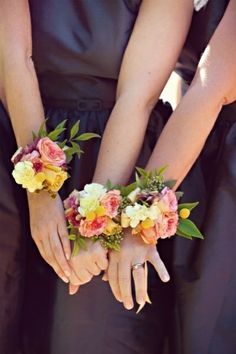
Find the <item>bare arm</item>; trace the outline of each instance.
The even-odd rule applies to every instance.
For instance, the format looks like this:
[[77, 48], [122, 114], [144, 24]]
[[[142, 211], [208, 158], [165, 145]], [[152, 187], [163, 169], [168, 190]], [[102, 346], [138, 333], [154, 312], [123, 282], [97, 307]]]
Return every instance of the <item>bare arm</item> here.
[[233, 102], [236, 98], [236, 0], [231, 0], [223, 18], [216, 30], [200, 61], [193, 83], [166, 125], [158, 141], [146, 169], [150, 170], [158, 166], [168, 165], [169, 167], [166, 172], [166, 178], [177, 180], [176, 187], [181, 183], [198, 156], [214, 124], [223, 105]]
[[180, 0], [176, 1], [168, 0], [143, 0], [137, 20], [123, 59], [119, 80], [117, 94], [117, 101], [108, 123], [103, 138], [94, 179], [95, 180], [103, 183], [109, 178], [115, 183], [126, 183], [129, 178], [141, 148], [150, 113], [158, 98], [174, 67], [187, 34], [192, 15], [193, 7], [193, 0]]
[[31, 28], [28, 1], [24, 0], [17, 1], [17, 5], [14, 0], [1, 0], [0, 7], [1, 18], [0, 25], [0, 79], [2, 88], [1, 97], [9, 113], [11, 120], [18, 145], [25, 145], [32, 141], [32, 130], [37, 131], [44, 118], [43, 106], [41, 102], [37, 79], [32, 59], [31, 60], [32, 53]]
[[[30, 16], [28, 2], [27, 0], [1, 0], [0, 5], [0, 12], [1, 16], [0, 27], [0, 90], [1, 98], [7, 109], [10, 117], [17, 142], [17, 144], [23, 146], [32, 141], [32, 131], [38, 131], [39, 127], [44, 120], [44, 113], [39, 90], [38, 83], [33, 63], [31, 57], [32, 53], [31, 32]], [[62, 203], [59, 196], [53, 201], [46, 192], [37, 194], [28, 194], [31, 230], [32, 236], [43, 258], [53, 267], [56, 272], [64, 281], [68, 281], [68, 275], [70, 272], [70, 268], [66, 260], [63, 250], [70, 255], [70, 245], [67, 237], [67, 233]]]

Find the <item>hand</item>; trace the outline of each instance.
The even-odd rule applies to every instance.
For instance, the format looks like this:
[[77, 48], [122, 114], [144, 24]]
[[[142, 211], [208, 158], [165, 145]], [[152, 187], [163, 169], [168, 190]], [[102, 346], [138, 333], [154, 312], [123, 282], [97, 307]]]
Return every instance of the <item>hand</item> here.
[[107, 273], [107, 278], [110, 284], [111, 289], [115, 297], [118, 301], [123, 302], [125, 308], [129, 310], [133, 308], [134, 305], [132, 296], [131, 279], [131, 270], [133, 275], [135, 288], [136, 302], [142, 307], [149, 299], [147, 291], [147, 274], [144, 267], [140, 267], [132, 271], [132, 266], [136, 264], [144, 264], [148, 261], [153, 265], [160, 278], [164, 282], [169, 281], [170, 277], [157, 251], [156, 246], [145, 244], [139, 235], [132, 235], [130, 231], [127, 230], [123, 241], [122, 242], [120, 252], [114, 251], [109, 251], [109, 263]]
[[70, 277], [70, 281], [69, 292], [71, 295], [75, 294], [78, 290], [80, 285], [87, 283], [91, 280], [93, 276], [96, 276], [108, 268], [107, 250], [103, 248], [99, 242], [94, 242], [88, 239], [87, 243], [87, 247], [85, 250], [81, 249], [76, 256], [71, 258], [70, 263], [71, 267], [73, 270], [72, 276]]
[[54, 270], [57, 274], [64, 282], [68, 283], [71, 275], [71, 270], [68, 261], [71, 255], [71, 251], [66, 224], [63, 205], [59, 195], [58, 194], [54, 200], [46, 191], [42, 191], [39, 193], [28, 193], [28, 199], [30, 218], [30, 224], [32, 237], [38, 248], [41, 255], [44, 259]]

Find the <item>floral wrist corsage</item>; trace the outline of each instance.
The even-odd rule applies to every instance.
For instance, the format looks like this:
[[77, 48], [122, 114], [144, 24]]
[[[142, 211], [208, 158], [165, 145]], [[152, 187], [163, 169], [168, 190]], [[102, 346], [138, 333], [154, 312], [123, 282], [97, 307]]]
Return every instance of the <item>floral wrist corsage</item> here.
[[71, 160], [74, 154], [77, 154], [80, 158], [81, 150], [78, 142], [81, 140], [88, 140], [94, 137], [99, 137], [97, 134], [89, 133], [78, 135], [79, 127], [79, 122], [75, 123], [70, 132], [70, 138], [65, 140], [62, 142], [57, 142], [61, 134], [66, 130], [65, 126], [66, 120], [60, 123], [54, 130], [49, 133], [46, 132], [45, 124], [46, 120], [40, 127], [38, 134], [33, 133], [33, 141], [25, 147], [19, 147], [11, 159], [14, 165], [14, 169], [12, 174], [17, 184], [19, 184], [30, 192], [37, 192], [44, 190], [48, 191], [52, 197], [55, 197], [56, 193], [60, 190], [65, 181], [69, 177], [68, 170], [68, 164]]
[[80, 248], [86, 248], [86, 239], [90, 238], [94, 241], [100, 241], [102, 245], [108, 249], [113, 249], [119, 251], [124, 229], [131, 228], [133, 236], [140, 236], [145, 243], [155, 245], [159, 239], [168, 238], [176, 234], [189, 239], [195, 238], [203, 238], [203, 236], [195, 224], [188, 218], [192, 209], [196, 207], [198, 203], [192, 203], [178, 204], [178, 199], [182, 196], [183, 192], [175, 192], [170, 188], [174, 185], [174, 181], [164, 182], [164, 168], [158, 171], [148, 172], [138, 167], [135, 182], [125, 187], [121, 186], [112, 186], [110, 180], [105, 187], [96, 183], [87, 184], [82, 191], [74, 190], [64, 202], [66, 219], [68, 221], [69, 237], [74, 243], [73, 255], [76, 255]]

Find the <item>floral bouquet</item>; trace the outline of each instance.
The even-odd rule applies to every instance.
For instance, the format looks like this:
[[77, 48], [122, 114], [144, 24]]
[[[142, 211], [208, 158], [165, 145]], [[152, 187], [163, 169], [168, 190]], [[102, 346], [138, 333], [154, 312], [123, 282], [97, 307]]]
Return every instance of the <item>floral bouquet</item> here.
[[37, 192], [44, 190], [48, 191], [52, 197], [54, 197], [69, 176], [68, 171], [68, 164], [71, 160], [74, 154], [77, 154], [79, 158], [82, 152], [78, 143], [78, 142], [84, 140], [88, 140], [95, 137], [100, 137], [96, 134], [92, 133], [85, 133], [78, 136], [79, 126], [79, 122], [76, 122], [71, 129], [70, 134], [70, 138], [61, 142], [57, 142], [62, 132], [66, 130], [65, 126], [66, 120], [60, 123], [53, 131], [48, 134], [45, 127], [46, 119], [40, 128], [38, 134], [33, 133], [33, 141], [25, 147], [19, 147], [11, 160], [15, 166], [12, 174], [17, 184], [19, 184], [30, 192]]
[[122, 200], [121, 192], [117, 189], [109, 190], [101, 184], [93, 183], [85, 185], [82, 191], [74, 190], [64, 202], [65, 211], [65, 215], [69, 225], [69, 237], [74, 243], [73, 255], [76, 255], [79, 249], [86, 247], [85, 239], [91, 239], [95, 241], [99, 240], [104, 247], [111, 249], [119, 250], [120, 243], [122, 239], [122, 228], [120, 224], [120, 208]]
[[194, 223], [188, 218], [192, 209], [196, 207], [198, 203], [191, 203], [179, 204], [178, 199], [184, 194], [181, 192], [174, 192], [171, 188], [176, 183], [173, 181], [164, 182], [164, 172], [165, 168], [151, 172], [147, 172], [143, 169], [137, 168], [136, 181], [128, 186], [113, 186], [109, 180], [105, 188], [104, 186], [96, 183], [87, 184], [82, 191], [74, 190], [64, 202], [65, 213], [70, 233], [69, 237], [74, 243], [73, 255], [76, 255], [80, 248], [86, 248], [86, 239], [90, 238], [94, 241], [100, 241], [102, 245], [108, 249], [120, 250], [120, 245], [123, 238], [123, 230], [130, 227], [133, 235], [141, 237], [146, 244], [156, 244], [158, 240], [170, 237], [176, 234], [189, 239], [195, 238], [203, 238], [203, 236]]
[[163, 175], [165, 168], [151, 172], [146, 172], [145, 170], [138, 168], [139, 174], [136, 174], [136, 183], [137, 187], [123, 200], [123, 205], [126, 204], [121, 213], [121, 224], [122, 228], [131, 227], [133, 235], [140, 235], [144, 242], [148, 244], [156, 244], [158, 240], [168, 238], [176, 234], [183, 237], [190, 239], [194, 237], [199, 238], [203, 238], [203, 236], [194, 223], [190, 220], [188, 218], [192, 209], [196, 207], [198, 203], [194, 203], [178, 204], [178, 199], [184, 194], [181, 192], [174, 192], [171, 188], [175, 183], [175, 181], [164, 182], [164, 177]]

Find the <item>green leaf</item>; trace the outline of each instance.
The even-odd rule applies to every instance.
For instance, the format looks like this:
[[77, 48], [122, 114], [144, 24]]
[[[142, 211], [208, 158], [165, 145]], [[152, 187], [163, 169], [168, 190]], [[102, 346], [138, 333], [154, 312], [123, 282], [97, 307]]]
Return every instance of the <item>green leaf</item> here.
[[165, 181], [165, 185], [171, 189], [174, 187], [177, 181], [175, 180], [167, 180], [169, 181]]
[[177, 230], [176, 235], [186, 238], [192, 240], [192, 237], [183, 233], [177, 228]]
[[168, 167], [168, 165], [162, 167], [158, 169], [157, 169], [154, 171], [156, 176], [162, 176]]
[[87, 248], [87, 246], [86, 239], [82, 237], [78, 237], [77, 241], [78, 241], [79, 248], [82, 249], [86, 250]]
[[61, 128], [63, 127], [56, 129], [52, 131], [48, 134], [48, 138], [52, 140], [53, 141], [57, 141], [62, 132], [66, 130], [66, 128]]
[[81, 141], [85, 141], [89, 140], [93, 138], [101, 138], [101, 136], [97, 134], [93, 133], [84, 133], [82, 134], [75, 138], [77, 139], [74, 140]]
[[67, 121], [67, 119], [64, 120], [55, 127], [55, 130], [59, 129], [64, 128]]
[[193, 203], [183, 203], [178, 205], [178, 209], [179, 211], [184, 208], [188, 209], [190, 211], [194, 209], [199, 203], [200, 202], [195, 202]]
[[77, 240], [75, 240], [74, 243], [72, 253], [72, 257], [74, 257], [78, 254], [79, 250], [79, 245]]
[[59, 142], [57, 143], [60, 148], [63, 149], [65, 148], [67, 141], [67, 139], [63, 140], [65, 141]]
[[70, 234], [69, 236], [69, 240], [74, 241], [75, 241], [77, 237], [76, 236], [75, 234]]
[[136, 169], [141, 177], [146, 177], [149, 175], [149, 171], [148, 173], [145, 169], [138, 167], [136, 167]]
[[177, 200], [178, 200], [185, 194], [181, 191], [179, 191], [175, 192], [175, 193]]
[[34, 141], [37, 137], [37, 134], [33, 131], [32, 130], [32, 135]]
[[187, 219], [180, 219], [179, 222], [178, 229], [180, 232], [181, 233], [187, 236], [189, 236], [198, 238], [202, 239], [204, 238], [203, 236], [197, 227], [191, 220]]
[[77, 121], [72, 127], [70, 133], [70, 140], [74, 138], [77, 134], [79, 130], [80, 125], [80, 121]]
[[40, 138], [45, 137], [47, 136], [46, 127], [46, 123], [48, 119], [48, 118], [44, 120], [40, 126], [38, 133], [38, 135]]
[[132, 183], [126, 186], [120, 186], [121, 195], [124, 197], [128, 196], [131, 192], [137, 188], [137, 183], [135, 182]]

